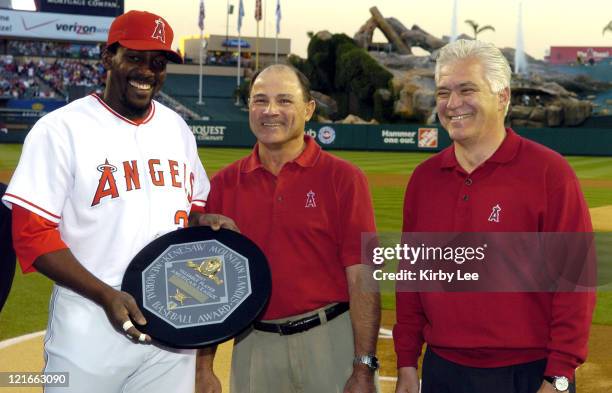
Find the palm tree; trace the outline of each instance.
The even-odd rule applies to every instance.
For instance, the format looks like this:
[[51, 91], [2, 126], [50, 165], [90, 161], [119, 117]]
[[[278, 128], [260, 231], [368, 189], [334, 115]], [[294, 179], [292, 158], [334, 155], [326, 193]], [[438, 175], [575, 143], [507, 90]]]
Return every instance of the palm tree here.
[[612, 21], [610, 21], [604, 28], [602, 34], [603, 35], [605, 35], [606, 31], [610, 31], [612, 34]]
[[480, 25], [472, 20], [465, 20], [465, 24], [466, 23], [472, 27], [474, 34], [474, 40], [476, 40], [478, 34], [484, 31], [489, 30], [495, 31], [494, 27], [490, 25], [486, 25], [481, 27], [479, 27]]

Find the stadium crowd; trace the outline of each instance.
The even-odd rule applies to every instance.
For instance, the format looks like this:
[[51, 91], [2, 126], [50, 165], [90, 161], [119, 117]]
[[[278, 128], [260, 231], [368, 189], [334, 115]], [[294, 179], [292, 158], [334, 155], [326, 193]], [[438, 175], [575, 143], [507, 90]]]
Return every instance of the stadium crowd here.
[[97, 59], [100, 57], [101, 49], [100, 44], [78, 44], [62, 42], [46, 41], [33, 41], [17, 40], [15, 41], [8, 41], [7, 48], [7, 53], [16, 56], [39, 56], [64, 58]]
[[77, 60], [63, 59], [58, 59], [52, 63], [48, 63], [43, 60], [39, 61], [36, 74], [57, 91], [65, 95], [67, 92], [67, 86], [80, 86], [93, 87], [94, 90], [101, 90], [104, 68], [100, 62], [93, 64]]
[[[8, 41], [5, 54], [0, 55], [0, 98], [9, 99], [20, 99], [47, 98], [64, 100], [68, 95], [69, 86], [85, 86], [87, 91], [101, 93], [104, 88], [104, 67], [100, 61], [92, 61], [100, 59], [100, 45], [76, 44], [45, 41], [20, 41]], [[189, 110], [177, 102], [158, 94], [155, 99], [173, 108], [185, 119], [192, 119], [193, 117]]]
[[14, 60], [12, 56], [0, 56], [0, 97], [23, 98], [36, 97], [40, 95], [40, 87], [35, 78], [36, 67], [32, 62], [24, 64], [17, 64]]
[[83, 86], [90, 87], [94, 90], [100, 90], [103, 83], [102, 76], [104, 72], [102, 64], [98, 62], [93, 64], [83, 61], [68, 59], [57, 59], [50, 62], [44, 59], [32, 60], [19, 62], [11, 55], [0, 56], [0, 96], [8, 98], [21, 99], [25, 98], [40, 97], [50, 98], [66, 96], [68, 86]]

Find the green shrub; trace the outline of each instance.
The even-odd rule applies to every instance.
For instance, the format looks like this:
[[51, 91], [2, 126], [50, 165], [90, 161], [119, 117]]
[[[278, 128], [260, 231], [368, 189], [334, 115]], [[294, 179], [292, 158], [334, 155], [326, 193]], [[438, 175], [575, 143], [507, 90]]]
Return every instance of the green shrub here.
[[388, 89], [392, 75], [381, 66], [363, 49], [357, 46], [355, 42], [345, 34], [335, 34], [329, 39], [323, 40], [315, 35], [310, 40], [307, 51], [309, 56], [306, 60], [289, 58], [290, 63], [300, 70], [309, 78], [312, 89], [331, 96], [338, 102], [338, 113], [334, 118], [344, 118], [350, 113], [356, 114], [365, 119], [371, 118], [374, 113], [380, 113], [380, 116], [387, 116], [388, 108], [381, 102], [380, 111], [376, 112], [374, 106], [374, 94], [377, 89]]

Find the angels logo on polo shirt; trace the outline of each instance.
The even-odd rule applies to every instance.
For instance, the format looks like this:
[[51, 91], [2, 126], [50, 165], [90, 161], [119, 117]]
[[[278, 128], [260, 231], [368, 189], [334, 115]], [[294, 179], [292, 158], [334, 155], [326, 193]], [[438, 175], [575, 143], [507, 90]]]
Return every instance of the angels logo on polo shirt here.
[[492, 211], [488, 219], [489, 222], [494, 222], [499, 223], [500, 221], [500, 217], [501, 207], [497, 203], [492, 209]]
[[307, 198], [305, 207], [308, 208], [314, 208], [316, 207], [315, 194], [311, 189], [306, 195]]
[[155, 28], [151, 37], [159, 40], [163, 43], [165, 43], [165, 26], [164, 22], [160, 19], [156, 19], [158, 20], [155, 20], [156, 24]]

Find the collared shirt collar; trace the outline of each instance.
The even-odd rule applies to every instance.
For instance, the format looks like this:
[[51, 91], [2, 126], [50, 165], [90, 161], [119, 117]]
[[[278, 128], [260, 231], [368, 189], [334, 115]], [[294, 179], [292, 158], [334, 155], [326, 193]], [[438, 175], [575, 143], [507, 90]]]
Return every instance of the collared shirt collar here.
[[[490, 158], [485, 161], [485, 163], [498, 163], [502, 164], [511, 161], [516, 155], [520, 146], [521, 140], [519, 136], [510, 128], [506, 128], [506, 136], [500, 146]], [[458, 162], [456, 158], [454, 144], [442, 152], [442, 158], [440, 166], [442, 168], [452, 168], [458, 166]]]
[[[305, 148], [295, 160], [289, 161], [304, 167], [313, 167], [316, 163], [320, 155], [321, 149], [320, 147], [312, 137], [308, 135], [304, 135]], [[241, 172], [246, 173], [251, 172], [258, 168], [263, 168], [259, 155], [259, 143], [256, 143], [251, 153], [242, 164]]]

